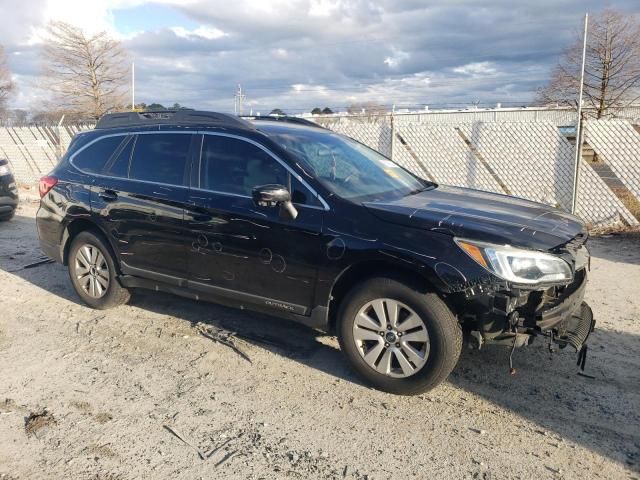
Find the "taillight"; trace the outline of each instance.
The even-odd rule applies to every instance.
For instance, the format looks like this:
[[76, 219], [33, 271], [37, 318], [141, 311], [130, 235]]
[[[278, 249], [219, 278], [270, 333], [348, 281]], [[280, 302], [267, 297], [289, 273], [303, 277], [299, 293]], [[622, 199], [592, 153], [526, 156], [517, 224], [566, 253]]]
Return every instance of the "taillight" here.
[[58, 183], [58, 178], [51, 176], [45, 176], [40, 179], [39, 184], [39, 192], [41, 199]]

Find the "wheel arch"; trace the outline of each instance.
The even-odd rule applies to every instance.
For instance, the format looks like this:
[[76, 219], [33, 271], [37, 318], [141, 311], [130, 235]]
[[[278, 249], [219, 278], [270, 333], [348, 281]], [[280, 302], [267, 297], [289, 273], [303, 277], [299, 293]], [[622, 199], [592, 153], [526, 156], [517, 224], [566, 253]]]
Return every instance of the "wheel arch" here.
[[64, 265], [68, 265], [68, 259], [70, 247], [74, 238], [82, 232], [88, 231], [94, 233], [103, 239], [113, 258], [117, 269], [120, 270], [119, 259], [116, 253], [116, 251], [105, 231], [93, 221], [85, 217], [73, 220], [66, 225], [63, 232], [61, 246], [62, 244], [62, 259]]
[[344, 269], [334, 281], [329, 298], [329, 305], [327, 322], [328, 330], [334, 332], [337, 319], [337, 314], [344, 299], [352, 288], [365, 280], [376, 277], [390, 277], [407, 283], [426, 292], [431, 291], [441, 294], [442, 286], [436, 274], [425, 266], [423, 270], [419, 271], [413, 268], [403, 266], [384, 260], [370, 260], [356, 263]]

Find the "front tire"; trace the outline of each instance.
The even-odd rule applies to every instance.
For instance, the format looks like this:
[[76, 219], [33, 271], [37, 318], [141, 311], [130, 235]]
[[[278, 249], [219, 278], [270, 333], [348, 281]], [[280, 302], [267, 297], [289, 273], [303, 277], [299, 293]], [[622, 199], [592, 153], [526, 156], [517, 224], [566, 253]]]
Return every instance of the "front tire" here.
[[382, 277], [369, 279], [353, 289], [342, 302], [338, 317], [338, 335], [341, 348], [357, 374], [374, 387], [387, 392], [404, 395], [414, 395], [430, 390], [445, 380], [457, 363], [462, 347], [462, 334], [458, 321], [446, 304], [433, 292], [422, 291], [408, 282]]
[[114, 257], [103, 238], [89, 231], [85, 231], [80, 233], [74, 238], [70, 247], [68, 259], [68, 269], [70, 278], [75, 290], [84, 302], [93, 308], [102, 310], [112, 308], [126, 303], [130, 297], [130, 292], [121, 286], [118, 280]]

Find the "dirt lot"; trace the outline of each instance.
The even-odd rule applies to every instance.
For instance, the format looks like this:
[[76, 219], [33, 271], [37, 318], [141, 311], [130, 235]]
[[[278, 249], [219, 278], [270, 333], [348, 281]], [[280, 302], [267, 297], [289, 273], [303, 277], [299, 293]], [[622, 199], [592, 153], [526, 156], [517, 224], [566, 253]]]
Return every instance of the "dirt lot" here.
[[[136, 294], [130, 305], [102, 313], [82, 306], [70, 286], [65, 268], [54, 263], [20, 270], [40, 257], [34, 223], [36, 204], [24, 204], [13, 221], [0, 225], [0, 479], [53, 478], [119, 479], [159, 478], [345, 478], [349, 479], [416, 478], [640, 478], [640, 237], [619, 236], [592, 239], [592, 277], [587, 296], [599, 323], [592, 339], [587, 371], [594, 379], [576, 375], [575, 353], [563, 350], [551, 356], [541, 343], [515, 353], [516, 376], [508, 375], [508, 351], [498, 348], [465, 352], [448, 382], [429, 394], [409, 398], [389, 395], [364, 387], [345, 365], [334, 339], [277, 319], [149, 292]], [[251, 363], [227, 346], [198, 334], [197, 322], [237, 332], [236, 345], [249, 356]]]

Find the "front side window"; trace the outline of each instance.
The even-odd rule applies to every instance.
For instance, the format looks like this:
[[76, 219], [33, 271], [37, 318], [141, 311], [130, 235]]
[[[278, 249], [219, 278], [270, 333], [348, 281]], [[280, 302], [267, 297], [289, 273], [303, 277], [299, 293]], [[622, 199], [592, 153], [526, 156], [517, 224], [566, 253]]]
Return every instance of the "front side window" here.
[[276, 184], [286, 186], [292, 193], [293, 203], [313, 205], [319, 205], [318, 201], [296, 178], [291, 176], [287, 169], [266, 152], [260, 148], [248, 142], [234, 138], [216, 135], [204, 135], [200, 169], [200, 188], [219, 192], [250, 196], [254, 187], [270, 184]]
[[123, 135], [117, 135], [101, 138], [78, 153], [73, 158], [73, 164], [78, 168], [86, 172], [93, 173], [100, 173], [107, 162], [118, 148], [119, 146], [127, 137]]
[[428, 188], [429, 183], [421, 180], [377, 152], [349, 138], [323, 130], [299, 129], [274, 125], [261, 127], [273, 140], [299, 160], [308, 171], [329, 190], [341, 197], [352, 200], [369, 200], [399, 197]]
[[189, 156], [192, 134], [155, 133], [153, 134], [138, 134], [133, 148], [133, 152], [129, 169], [129, 178], [139, 180], [175, 185], [186, 185], [185, 174]]

